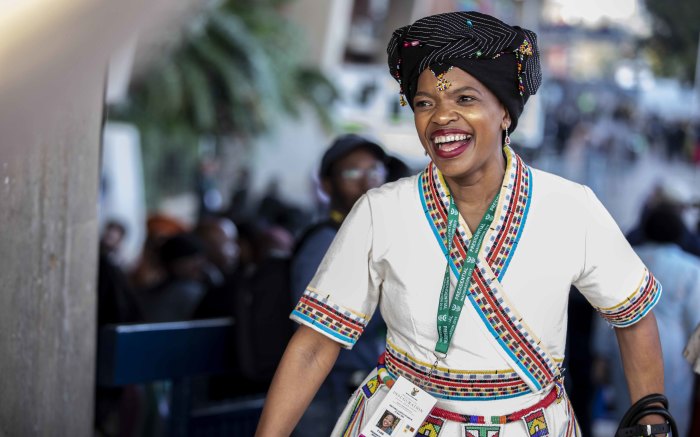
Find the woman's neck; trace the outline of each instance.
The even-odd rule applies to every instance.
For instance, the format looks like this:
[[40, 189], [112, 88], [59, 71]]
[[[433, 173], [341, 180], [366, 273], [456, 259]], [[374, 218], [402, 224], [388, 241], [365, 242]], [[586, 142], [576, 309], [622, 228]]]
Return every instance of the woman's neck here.
[[500, 190], [505, 173], [505, 159], [501, 153], [498, 158], [489, 162], [482, 168], [472, 174], [459, 178], [444, 177], [448, 184], [451, 194], [458, 209], [463, 218], [467, 221], [470, 229], [474, 230], [485, 213], [493, 199]]
[[505, 173], [505, 158], [501, 152], [495, 158], [488, 161], [484, 166], [473, 173], [462, 177], [450, 177], [444, 176], [449, 186], [450, 191], [456, 203], [468, 206], [471, 205], [490, 204], [493, 198], [500, 189]]

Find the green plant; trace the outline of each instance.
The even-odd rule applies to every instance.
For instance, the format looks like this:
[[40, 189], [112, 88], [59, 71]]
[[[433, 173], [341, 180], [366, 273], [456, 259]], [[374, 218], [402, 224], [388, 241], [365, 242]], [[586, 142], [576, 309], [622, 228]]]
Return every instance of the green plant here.
[[[287, 0], [228, 0], [207, 9], [190, 27], [179, 45], [153, 66], [148, 73], [132, 84], [127, 103], [110, 109], [110, 118], [129, 121], [137, 125], [142, 133], [149, 203], [159, 196], [160, 176], [165, 170], [159, 163], [166, 152], [174, 148], [181, 152], [183, 141], [188, 142], [194, 153], [181, 153], [182, 158], [197, 157], [197, 138], [203, 135], [217, 137], [230, 135], [238, 138], [242, 143], [271, 129], [279, 117], [298, 116], [302, 107], [310, 107], [329, 129], [332, 124], [327, 110], [337, 97], [337, 92], [332, 83], [317, 69], [303, 64], [303, 35], [299, 27], [285, 17], [282, 10]], [[165, 188], [176, 191], [182, 187], [169, 183]]]

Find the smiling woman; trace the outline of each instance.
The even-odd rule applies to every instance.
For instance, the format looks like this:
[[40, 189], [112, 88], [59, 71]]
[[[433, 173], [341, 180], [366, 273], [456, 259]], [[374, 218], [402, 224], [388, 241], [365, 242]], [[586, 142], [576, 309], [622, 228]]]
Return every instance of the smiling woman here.
[[[434, 398], [437, 404], [418, 419], [419, 429], [401, 424], [402, 432], [419, 435], [462, 436], [506, 435], [513, 437], [553, 435], [569, 437], [582, 435], [562, 383], [569, 287], [575, 285], [608, 322], [615, 326], [624, 359], [632, 401], [663, 389], [663, 373], [656, 323], [651, 311], [661, 295], [661, 286], [636, 255], [608, 213], [589, 188], [527, 166], [508, 144], [529, 96], [537, 92], [541, 78], [536, 34], [483, 14], [462, 12], [430, 16], [395, 31], [388, 46], [389, 70], [401, 87], [402, 101], [412, 107], [418, 136], [431, 161], [422, 173], [369, 191], [356, 202], [291, 317], [302, 325], [290, 343], [272, 385], [258, 431], [259, 436], [288, 435], [337, 357], [339, 347], [352, 348], [378, 307], [387, 325], [386, 348], [376, 367], [355, 392], [336, 425], [332, 436], [370, 435], [365, 428], [377, 425], [375, 418], [405, 392], [389, 393], [397, 380]], [[661, 417], [646, 417], [645, 423], [663, 422]]]
[[[493, 187], [485, 193], [493, 198], [503, 177], [505, 162], [501, 149], [503, 132], [510, 126], [510, 117], [506, 108], [489, 89], [467, 72], [457, 68], [443, 73], [443, 82], [450, 84], [444, 92], [436, 86], [436, 80], [430, 69], [426, 69], [419, 77], [416, 94], [414, 98], [415, 124], [421, 143], [433, 162], [441, 169], [444, 177], [455, 182], [454, 186], [470, 186], [485, 184]], [[482, 215], [490, 199], [482, 199], [484, 210], [476, 212]], [[466, 219], [471, 228], [476, 228], [471, 221]], [[473, 199], [473, 196], [467, 196], [464, 200]], [[465, 207], [463, 215], [468, 211]]]

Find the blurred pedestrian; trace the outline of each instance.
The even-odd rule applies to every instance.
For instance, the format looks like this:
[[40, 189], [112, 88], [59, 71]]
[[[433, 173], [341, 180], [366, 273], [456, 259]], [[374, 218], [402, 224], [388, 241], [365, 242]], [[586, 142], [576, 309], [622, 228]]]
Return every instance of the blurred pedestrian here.
[[132, 289], [129, 284], [118, 258], [121, 245], [126, 233], [126, 228], [121, 222], [111, 220], [107, 222], [100, 240], [98, 272], [98, 326], [111, 323], [123, 323], [134, 322], [140, 319], [140, 312]]
[[[97, 321], [98, 329], [107, 324], [116, 324], [136, 322], [142, 319], [136, 298], [119, 261], [119, 254], [126, 232], [126, 227], [120, 221], [110, 220], [105, 224], [99, 244], [98, 280], [97, 285]], [[120, 414], [120, 409], [124, 407], [124, 397], [125, 389], [121, 387], [108, 387], [96, 386], [95, 391], [95, 428], [105, 435], [117, 435], [118, 430], [123, 432], [128, 426], [131, 416], [124, 414]], [[125, 391], [133, 390], [132, 386]]]
[[154, 214], [147, 219], [146, 228], [146, 236], [138, 262], [130, 273], [129, 278], [131, 284], [136, 291], [147, 289], [161, 282], [165, 276], [165, 272], [161, 263], [159, 254], [160, 248], [164, 241], [174, 235], [186, 232], [187, 228], [175, 218], [162, 214]]
[[296, 251], [292, 264], [292, 291], [295, 302], [300, 298], [314, 274], [343, 221], [358, 199], [370, 189], [380, 186], [386, 181], [387, 173], [386, 163], [388, 158], [381, 146], [371, 140], [355, 134], [347, 134], [337, 138], [325, 152], [320, 165], [319, 175], [323, 191], [330, 197], [330, 211], [327, 218], [308, 229], [297, 244]]
[[[700, 320], [700, 259], [682, 250], [679, 244], [685, 229], [684, 224], [677, 209], [672, 205], [660, 203], [650, 209], [642, 226], [648, 241], [635, 247], [635, 251], [663, 285], [663, 295], [654, 310], [657, 320], [660, 338], [663, 346], [664, 374], [664, 390], [669, 400], [670, 409], [677, 424], [680, 436], [687, 436], [691, 416], [690, 411], [693, 395], [694, 377], [692, 366], [683, 358], [683, 351], [687, 342]], [[595, 327], [594, 348], [597, 356], [605, 360], [609, 374], [606, 379], [611, 382], [614, 390], [614, 401], [610, 413], [612, 419], [620, 420], [630, 404], [626, 381], [624, 377], [623, 364], [614, 342], [613, 334], [602, 320], [598, 320]]]
[[185, 320], [191, 319], [206, 291], [206, 286], [204, 282], [204, 267], [206, 262], [204, 245], [194, 234], [184, 233], [171, 237], [162, 244], [159, 251], [161, 263], [165, 271], [165, 278], [157, 285], [138, 294], [142, 314], [145, 322], [152, 323]]
[[219, 287], [223, 285], [228, 275], [232, 274], [238, 264], [239, 259], [238, 230], [235, 224], [229, 219], [225, 217], [205, 216], [198, 223], [193, 232], [203, 242], [208, 263], [205, 269], [205, 275], [209, 286], [213, 288]]
[[[640, 218], [638, 223], [626, 236], [631, 245], [635, 246], [643, 244], [650, 240], [645, 231], [644, 223], [650, 211], [661, 205], [665, 205], [665, 207], [671, 209], [681, 217], [686, 209], [692, 206], [692, 197], [690, 192], [684, 184], [676, 183], [669, 179], [664, 179], [655, 185], [646, 200], [640, 213]], [[696, 256], [700, 257], [700, 233], [694, 232], [681, 220], [681, 235], [676, 243], [685, 251]]]

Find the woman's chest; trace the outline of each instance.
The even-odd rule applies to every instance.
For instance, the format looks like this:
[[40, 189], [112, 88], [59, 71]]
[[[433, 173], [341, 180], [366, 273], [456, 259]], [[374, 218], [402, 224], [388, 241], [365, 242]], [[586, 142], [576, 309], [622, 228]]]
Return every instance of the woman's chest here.
[[[468, 330], [481, 323], [489, 323], [489, 314], [495, 311], [518, 314], [539, 337], [546, 337], [549, 331], [555, 334], [549, 343], [557, 343], [561, 341], [571, 283], [580, 268], [578, 257], [571, 254], [573, 239], [546, 223], [533, 221], [528, 223], [516, 242], [508, 242], [510, 249], [507, 253], [500, 252], [489, 258], [489, 253], [482, 251], [476, 269], [481, 271], [474, 274], [464, 304], [458, 327], [462, 330]], [[380, 304], [382, 313], [389, 328], [411, 337], [434, 336], [439, 303], [448, 263], [438, 234], [427, 227], [402, 238], [394, 238], [395, 243], [386, 252], [381, 260], [383, 276]], [[452, 266], [450, 274], [450, 297], [454, 292], [459, 270]]]

